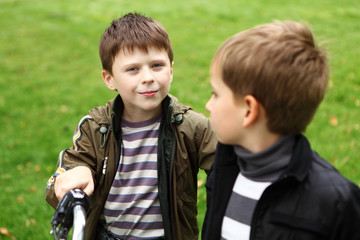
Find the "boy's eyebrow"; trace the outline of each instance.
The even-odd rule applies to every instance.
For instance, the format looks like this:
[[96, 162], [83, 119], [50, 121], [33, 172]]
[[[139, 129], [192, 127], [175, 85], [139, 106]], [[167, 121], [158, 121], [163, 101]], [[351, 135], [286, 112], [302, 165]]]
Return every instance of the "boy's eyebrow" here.
[[[150, 63], [157, 62], [167, 62], [167, 59], [157, 58], [155, 59], [153, 59], [149, 61]], [[144, 62], [140, 61], [129, 61], [128, 63], [124, 64], [124, 66], [129, 65], [140, 64]]]
[[140, 64], [137, 62], [129, 62], [131, 63], [124, 64], [123, 67], [126, 68], [132, 66]]
[[[141, 61], [131, 61], [123, 65], [124, 69], [125, 68], [136, 65], [143, 64]], [[159, 58], [155, 58], [157, 59], [153, 59], [149, 62], [151, 63], [158, 62], [166, 63], [167, 61], [167, 59]], [[171, 66], [171, 63], [170, 64]]]

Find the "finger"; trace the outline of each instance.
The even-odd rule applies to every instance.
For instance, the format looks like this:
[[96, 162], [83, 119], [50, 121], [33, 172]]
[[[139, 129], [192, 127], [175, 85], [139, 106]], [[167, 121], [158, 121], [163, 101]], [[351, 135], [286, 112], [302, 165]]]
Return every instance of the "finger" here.
[[92, 180], [92, 178], [83, 190], [88, 196], [91, 196], [93, 194], [94, 190], [94, 184]]
[[[55, 192], [55, 194], [58, 200], [60, 200], [64, 197], [66, 193], [72, 189], [76, 188], [77, 187], [73, 185], [74, 182], [68, 181], [67, 176], [65, 173], [64, 175], [60, 175], [56, 177], [54, 188]], [[71, 184], [69, 184], [70, 182]]]

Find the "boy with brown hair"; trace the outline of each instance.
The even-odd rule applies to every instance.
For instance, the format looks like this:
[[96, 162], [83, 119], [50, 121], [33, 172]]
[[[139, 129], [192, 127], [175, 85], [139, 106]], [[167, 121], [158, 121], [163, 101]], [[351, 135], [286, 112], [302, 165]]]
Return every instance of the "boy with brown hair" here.
[[168, 94], [173, 77], [173, 51], [167, 32], [160, 23], [152, 19], [136, 13], [129, 13], [111, 23], [101, 37], [99, 51], [103, 67], [102, 78], [109, 89], [118, 93], [117, 97], [102, 107], [95, 108], [80, 120], [73, 137], [73, 147], [62, 151], [59, 156], [56, 173], [49, 179], [45, 199], [55, 208], [64, 195], [71, 189], [80, 188], [90, 196], [90, 206], [87, 216], [85, 239], [92, 239], [194, 239], [198, 239], [197, 210], [197, 174], [199, 169], [210, 170], [217, 141], [208, 119], [201, 114], [194, 112], [190, 107], [182, 105], [176, 98]]
[[344, 177], [311, 149], [308, 141], [303, 134], [325, 94], [328, 76], [328, 66], [325, 52], [315, 44], [312, 32], [307, 26], [291, 21], [286, 21], [262, 25], [239, 33], [231, 37], [219, 48], [214, 57], [210, 69], [213, 94], [206, 106], [211, 115], [211, 122], [220, 142], [217, 148], [214, 163], [206, 184], [208, 201], [201, 239], [217, 239], [309, 240], [330, 239], [339, 240], [360, 239], [360, 190], [356, 185]]

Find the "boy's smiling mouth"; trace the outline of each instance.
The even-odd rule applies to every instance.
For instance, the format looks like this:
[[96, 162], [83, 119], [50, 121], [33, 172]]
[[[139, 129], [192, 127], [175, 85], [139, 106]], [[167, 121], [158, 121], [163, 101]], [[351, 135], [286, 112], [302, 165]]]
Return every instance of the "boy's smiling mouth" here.
[[141, 96], [149, 97], [153, 97], [155, 95], [157, 95], [155, 94], [159, 91], [146, 91], [144, 92], [140, 92], [139, 94], [143, 95]]

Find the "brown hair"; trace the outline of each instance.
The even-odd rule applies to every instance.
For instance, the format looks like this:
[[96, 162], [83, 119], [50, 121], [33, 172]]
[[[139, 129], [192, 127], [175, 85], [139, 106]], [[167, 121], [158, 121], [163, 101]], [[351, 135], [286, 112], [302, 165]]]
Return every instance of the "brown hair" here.
[[313, 35], [310, 29], [304, 25], [290, 21], [280, 22], [276, 22], [259, 26], [239, 33], [229, 38], [219, 49], [215, 55], [212, 64], [212, 68], [217, 68], [224, 82], [234, 93], [235, 97], [241, 97], [249, 94], [255, 97], [264, 108], [267, 116], [269, 130], [275, 133], [286, 134], [296, 134], [304, 131], [314, 115], [318, 106], [324, 97], [327, 83], [328, 71], [326, 53], [315, 44]]
[[112, 67], [114, 59], [120, 50], [132, 52], [134, 48], [138, 48], [143, 51], [147, 52], [149, 47], [154, 47], [162, 50], [163, 49], [167, 52], [171, 63], [173, 60], [173, 52], [169, 37], [164, 27], [158, 22], [152, 19], [137, 13], [129, 13], [118, 19], [113, 20], [109, 27], [105, 31], [102, 35], [99, 46], [99, 53], [103, 68], [112, 74]]

